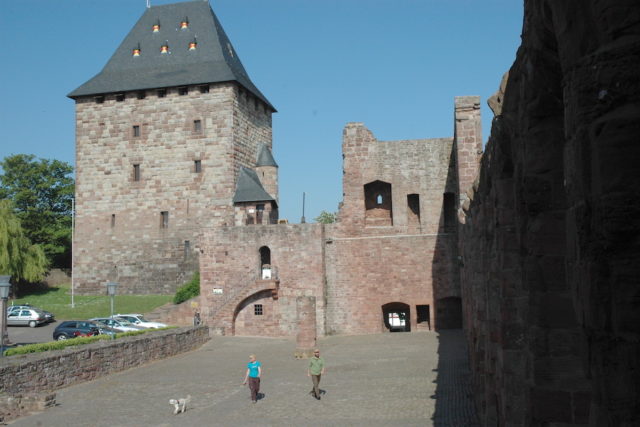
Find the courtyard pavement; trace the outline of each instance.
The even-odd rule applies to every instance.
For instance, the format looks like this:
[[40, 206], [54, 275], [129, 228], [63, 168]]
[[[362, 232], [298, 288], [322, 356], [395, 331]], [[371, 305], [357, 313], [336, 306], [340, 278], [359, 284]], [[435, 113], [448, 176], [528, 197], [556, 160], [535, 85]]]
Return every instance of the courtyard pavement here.
[[[322, 400], [318, 401], [310, 396], [311, 382], [306, 373], [308, 361], [293, 359], [295, 341], [290, 339], [242, 337], [215, 337], [197, 350], [89, 382], [57, 391], [57, 406], [38, 414], [16, 420], [9, 424], [17, 426], [280, 426], [296, 427], [301, 426], [477, 426], [471, 395], [470, 379], [463, 332], [459, 330], [436, 332], [393, 333], [358, 336], [336, 336], [319, 339], [318, 345], [326, 362], [326, 371], [321, 380]], [[261, 399], [254, 405], [250, 400], [248, 387], [241, 385], [250, 353], [255, 353], [263, 365]], [[169, 399], [192, 396], [185, 413], [173, 416]]]

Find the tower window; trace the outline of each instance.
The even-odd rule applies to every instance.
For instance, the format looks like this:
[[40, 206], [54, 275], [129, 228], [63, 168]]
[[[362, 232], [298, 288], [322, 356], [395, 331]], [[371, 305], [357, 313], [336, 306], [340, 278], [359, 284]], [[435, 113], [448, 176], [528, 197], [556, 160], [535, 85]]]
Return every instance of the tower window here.
[[166, 89], [158, 89], [157, 92], [157, 96], [158, 98], [162, 98], [166, 96]]
[[105, 97], [103, 96], [97, 96], [93, 99], [95, 99], [95, 103], [100, 104], [104, 103]]
[[140, 168], [140, 164], [134, 164], [133, 167], [133, 180], [136, 181], [140, 181], [141, 175]]
[[161, 221], [160, 226], [162, 228], [168, 228], [169, 216], [169, 212], [167, 211], [161, 211], [160, 214], [161, 214], [160, 217]]
[[123, 102], [125, 99], [125, 94], [123, 93], [119, 93], [115, 95], [115, 98], [117, 102]]
[[132, 133], [133, 137], [140, 137], [141, 135], [140, 130], [140, 126], [138, 125], [133, 125], [132, 129]]
[[194, 172], [197, 173], [201, 173], [202, 169], [201, 162], [201, 160], [194, 160]]
[[187, 95], [188, 93], [188, 87], [186, 86], [181, 86], [183, 87], [179, 87], [178, 90], [179, 95]]
[[139, 91], [136, 93], [137, 99], [145, 99], [146, 95], [146, 92], [143, 90]]
[[111, 216], [111, 228], [114, 228], [115, 226], [115, 222], [116, 216], [117, 215], [113, 214]]
[[259, 316], [263, 315], [263, 305], [261, 304], [254, 304], [254, 315]]
[[194, 132], [200, 133], [202, 130], [202, 125], [201, 120], [194, 120], [193, 123], [193, 128]]
[[209, 85], [202, 85], [198, 87], [200, 88], [199, 89], [200, 93], [209, 93], [209, 89], [210, 89]]

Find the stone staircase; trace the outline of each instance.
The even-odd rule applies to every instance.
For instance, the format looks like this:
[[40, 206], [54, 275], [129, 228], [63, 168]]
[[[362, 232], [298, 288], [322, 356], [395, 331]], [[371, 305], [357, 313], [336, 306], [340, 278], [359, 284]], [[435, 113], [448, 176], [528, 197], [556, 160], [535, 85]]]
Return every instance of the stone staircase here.
[[145, 318], [151, 321], [155, 321], [165, 323], [172, 326], [189, 326], [193, 325], [193, 318], [195, 307], [200, 307], [199, 296], [188, 300], [180, 304], [175, 304], [171, 302], [157, 308], [149, 313], [145, 314]]

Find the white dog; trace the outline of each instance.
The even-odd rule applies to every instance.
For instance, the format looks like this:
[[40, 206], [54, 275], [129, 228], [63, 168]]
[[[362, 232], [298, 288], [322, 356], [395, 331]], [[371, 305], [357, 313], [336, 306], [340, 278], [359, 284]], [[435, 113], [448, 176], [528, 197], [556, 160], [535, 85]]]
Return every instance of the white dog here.
[[189, 394], [186, 398], [174, 399], [170, 399], [169, 402], [172, 405], [174, 405], [174, 415], [176, 414], [185, 412], [187, 404], [190, 400], [190, 396]]

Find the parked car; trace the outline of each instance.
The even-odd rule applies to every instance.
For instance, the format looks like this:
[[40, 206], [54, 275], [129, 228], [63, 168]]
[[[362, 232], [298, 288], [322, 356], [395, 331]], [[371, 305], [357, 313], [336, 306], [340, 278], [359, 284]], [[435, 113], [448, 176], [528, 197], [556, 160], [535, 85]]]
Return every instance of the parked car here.
[[132, 323], [136, 326], [144, 328], [163, 328], [168, 326], [163, 323], [150, 321], [144, 318], [142, 314], [118, 314], [114, 316], [120, 318], [127, 320]]
[[86, 321], [64, 321], [56, 327], [53, 333], [53, 340], [64, 340], [82, 336], [89, 336], [98, 335], [100, 331], [99, 325], [95, 323]]
[[51, 322], [55, 321], [55, 317], [54, 314], [49, 312], [30, 305], [31, 304], [25, 304], [21, 305], [13, 305], [8, 307], [7, 310], [7, 315], [8, 315], [14, 311], [18, 311], [24, 309], [34, 309], [42, 312], [45, 314], [46, 322]]
[[119, 318], [114, 316], [113, 318], [93, 318], [88, 320], [102, 324], [115, 329], [121, 332], [137, 331], [145, 328], [138, 327], [124, 319]]
[[25, 326], [27, 325], [33, 328], [43, 323], [47, 322], [45, 314], [41, 311], [31, 308], [26, 309], [20, 309], [12, 310], [6, 317], [8, 326]]

